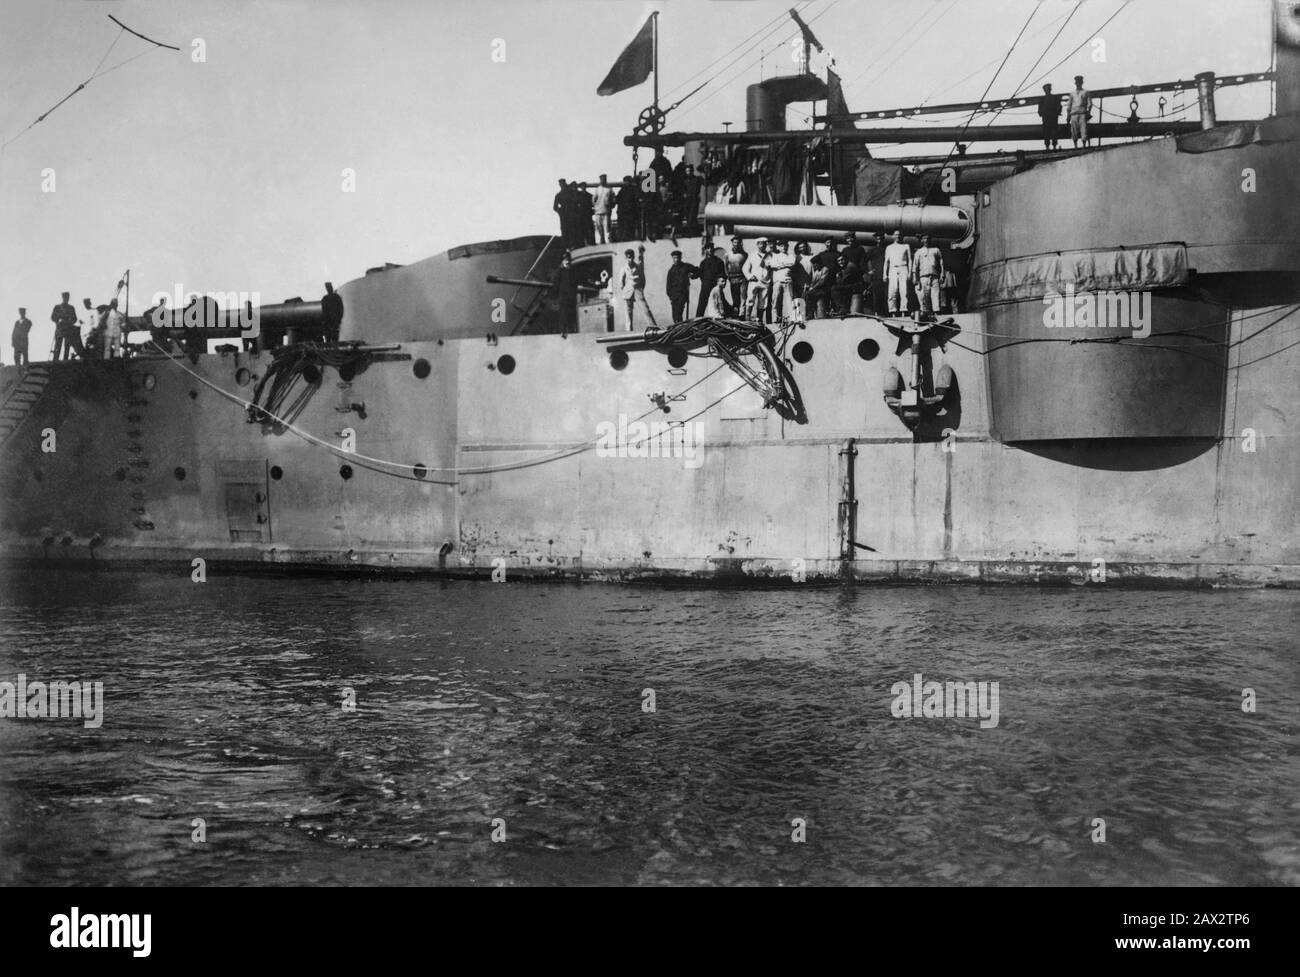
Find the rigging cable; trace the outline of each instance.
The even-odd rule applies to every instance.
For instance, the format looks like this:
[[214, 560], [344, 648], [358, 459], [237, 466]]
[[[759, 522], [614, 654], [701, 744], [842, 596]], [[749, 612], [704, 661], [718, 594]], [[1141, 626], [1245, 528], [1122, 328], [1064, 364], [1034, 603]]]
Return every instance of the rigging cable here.
[[[432, 479], [404, 473], [416, 466], [347, 451], [230, 392], [185, 366], [180, 357], [174, 356], [151, 338], [150, 342], [160, 354], [193, 378], [226, 399], [242, 407], [246, 411], [255, 410], [309, 444], [324, 448], [337, 456], [372, 471], [408, 480], [444, 485], [457, 485], [457, 481]], [[555, 462], [595, 448], [600, 438], [561, 449], [549, 456], [504, 465], [469, 468], [445, 468], [424, 466], [427, 472], [448, 472], [458, 475], [490, 474], [521, 469]], [[684, 424], [692, 420], [741, 390], [749, 388], [749, 384], [742, 384], [679, 423]], [[674, 396], [682, 396], [728, 365], [724, 362]], [[656, 406], [635, 418], [634, 422], [659, 412], [660, 408]], [[659, 439], [664, 432], [633, 443], [637, 445]]]
[[[1026, 20], [993, 76], [990, 80], [979, 100], [981, 102], [985, 101], [999, 74], [1009, 59], [1039, 8], [1039, 4], [1035, 4]], [[965, 135], [979, 110], [978, 106], [971, 114], [964, 127], [961, 134], [949, 151], [940, 172], [948, 165], [959, 144], [963, 143]], [[940, 183], [936, 182], [931, 185], [930, 191]]]
[[148, 52], [151, 48], [113, 66], [105, 70], [100, 70], [124, 31], [130, 33], [156, 47], [179, 51], [178, 47], [153, 40], [131, 29], [111, 15], [107, 15], [119, 28], [112, 41], [89, 77], [18, 133], [0, 145], [0, 150], [2, 150], [45, 119], [70, 99], [84, 89], [96, 79], [111, 72]]

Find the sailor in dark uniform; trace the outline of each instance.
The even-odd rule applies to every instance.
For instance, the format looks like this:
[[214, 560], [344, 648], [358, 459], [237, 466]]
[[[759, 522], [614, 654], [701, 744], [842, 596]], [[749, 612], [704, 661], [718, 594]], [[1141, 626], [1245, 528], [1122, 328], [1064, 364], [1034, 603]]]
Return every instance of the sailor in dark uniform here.
[[21, 367], [29, 365], [28, 350], [28, 338], [32, 324], [26, 315], [26, 307], [19, 307], [19, 316], [14, 325], [11, 340], [15, 358], [15, 365]]
[[666, 275], [666, 290], [670, 303], [673, 323], [680, 323], [685, 319], [690, 299], [690, 279], [699, 277], [699, 272], [696, 266], [683, 262], [681, 250], [673, 250], [671, 254], [671, 264]]
[[54, 360], [70, 358], [72, 351], [76, 350], [79, 356], [84, 356], [84, 349], [77, 326], [78, 318], [76, 310], [68, 301], [70, 292], [61, 292], [62, 301], [53, 308], [51, 319], [55, 325]]
[[321, 307], [322, 323], [325, 341], [333, 343], [338, 342], [341, 323], [344, 312], [344, 305], [341, 296], [335, 292], [332, 283], [326, 281], [325, 285], [326, 293], [321, 300]]

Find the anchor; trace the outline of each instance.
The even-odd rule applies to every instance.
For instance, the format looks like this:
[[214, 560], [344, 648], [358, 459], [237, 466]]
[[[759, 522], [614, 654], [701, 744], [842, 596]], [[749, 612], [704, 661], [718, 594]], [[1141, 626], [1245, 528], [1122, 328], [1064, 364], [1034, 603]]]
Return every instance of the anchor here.
[[890, 367], [885, 376], [883, 394], [885, 402], [910, 430], [915, 430], [925, 415], [939, 412], [955, 384], [955, 372], [946, 362], [933, 377], [932, 395], [925, 395], [926, 380], [931, 378], [929, 350], [936, 346], [943, 347], [960, 329], [952, 318], [938, 320], [930, 313], [919, 313], [917, 318], [883, 318], [879, 319], [899, 341], [895, 356], [900, 356], [910, 348], [912, 361], [906, 384], [898, 367]]

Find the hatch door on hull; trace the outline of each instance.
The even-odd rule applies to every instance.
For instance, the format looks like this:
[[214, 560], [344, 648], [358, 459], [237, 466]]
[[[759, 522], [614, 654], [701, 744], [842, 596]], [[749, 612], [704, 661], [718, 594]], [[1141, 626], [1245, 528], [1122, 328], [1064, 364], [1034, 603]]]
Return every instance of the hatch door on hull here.
[[231, 541], [247, 543], [271, 542], [271, 533], [268, 480], [265, 461], [224, 461], [218, 464], [219, 479], [223, 486], [225, 507]]

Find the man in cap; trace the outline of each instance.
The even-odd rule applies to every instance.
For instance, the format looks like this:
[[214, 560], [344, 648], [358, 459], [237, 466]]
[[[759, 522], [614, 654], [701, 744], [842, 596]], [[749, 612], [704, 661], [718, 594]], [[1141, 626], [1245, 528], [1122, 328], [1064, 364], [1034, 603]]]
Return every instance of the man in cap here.
[[616, 203], [618, 214], [616, 239], [620, 241], [628, 241], [636, 239], [639, 235], [639, 191], [631, 176], [625, 176], [616, 194]]
[[1058, 148], [1058, 137], [1059, 119], [1061, 112], [1061, 101], [1059, 96], [1052, 93], [1052, 87], [1050, 83], [1043, 86], [1044, 95], [1038, 100], [1038, 108], [1037, 112], [1042, 124], [1042, 135], [1046, 149], [1051, 150]]
[[742, 238], [734, 235], [731, 239], [732, 250], [725, 258], [726, 275], [730, 297], [729, 306], [738, 312], [746, 308], [748, 283], [744, 272], [749, 256], [743, 247]]
[[32, 323], [27, 317], [25, 307], [18, 308], [19, 318], [15, 321], [11, 337], [11, 342], [14, 353], [16, 367], [24, 367], [29, 365], [28, 348], [28, 341]]
[[85, 330], [83, 340], [92, 357], [103, 358], [103, 320], [107, 307], [93, 307], [90, 297], [83, 298], [82, 326]]
[[1085, 148], [1088, 144], [1087, 124], [1091, 109], [1090, 95], [1083, 87], [1083, 75], [1074, 76], [1075, 88], [1069, 95], [1068, 114], [1073, 147], [1077, 149], [1081, 140]]
[[325, 282], [326, 293], [321, 300], [321, 318], [323, 330], [326, 341], [331, 342], [338, 342], [345, 309], [342, 298], [335, 290], [331, 282]]
[[717, 284], [726, 281], [726, 266], [722, 260], [715, 255], [711, 239], [704, 239], [701, 244], [701, 259], [697, 269], [697, 276], [701, 283], [699, 299], [696, 310], [696, 317], [705, 315], [710, 295]]
[[930, 236], [924, 233], [920, 239], [920, 245], [913, 258], [913, 279], [922, 313], [933, 313], [939, 310], [941, 302], [940, 290], [944, 279], [944, 266], [942, 253], [938, 248], [930, 246]]
[[615, 192], [608, 182], [607, 174], [600, 174], [599, 183], [593, 190], [591, 195], [593, 199], [593, 230], [595, 238], [594, 243], [604, 244], [612, 242], [611, 219], [611, 213], [615, 205]]
[[671, 263], [666, 276], [666, 291], [669, 299], [673, 324], [680, 323], [685, 319], [690, 297], [690, 280], [699, 276], [697, 266], [682, 262], [682, 252], [674, 249], [671, 253]]
[[902, 241], [902, 230], [895, 230], [892, 235], [892, 241], [885, 250], [884, 272], [888, 285], [888, 296], [889, 316], [900, 316], [907, 311], [908, 301], [908, 281], [911, 271], [912, 257], [910, 247]]
[[55, 326], [55, 335], [53, 357], [55, 361], [70, 358], [73, 348], [84, 351], [77, 328], [78, 319], [76, 311], [69, 301], [70, 292], [61, 292], [62, 301], [53, 308], [51, 319]]
[[796, 259], [787, 252], [787, 241], [778, 240], [773, 243], [773, 252], [767, 256], [767, 264], [771, 277], [771, 300], [770, 307], [772, 320], [789, 319], [794, 317], [793, 300], [792, 275]]
[[110, 301], [108, 309], [104, 317], [104, 359], [114, 358], [122, 355], [122, 349], [121, 345], [126, 323], [125, 317], [119, 310], [117, 297]]
[[631, 332], [634, 328], [634, 309], [636, 302], [640, 303], [651, 326], [655, 327], [656, 323], [644, 294], [646, 279], [643, 257], [645, 248], [640, 244], [636, 253], [629, 249], [624, 252], [626, 263], [618, 272], [615, 281], [615, 293], [625, 309], [627, 330]]

